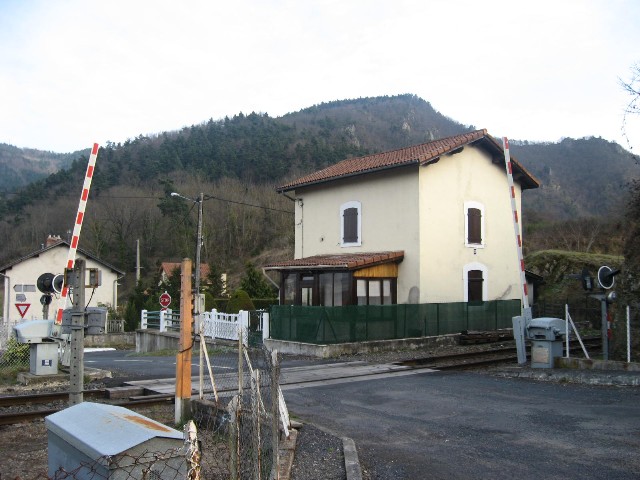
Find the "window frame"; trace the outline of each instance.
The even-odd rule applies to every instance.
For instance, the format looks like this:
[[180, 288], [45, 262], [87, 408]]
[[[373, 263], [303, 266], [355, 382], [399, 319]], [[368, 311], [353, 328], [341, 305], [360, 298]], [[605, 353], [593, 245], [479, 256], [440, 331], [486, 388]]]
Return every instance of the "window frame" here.
[[[360, 201], [351, 201], [343, 203], [340, 207], [339, 219], [340, 225], [340, 247], [354, 247], [362, 245], [362, 206]], [[345, 242], [344, 238], [345, 234], [345, 223], [344, 214], [346, 210], [356, 208], [357, 220], [356, 230], [357, 232], [357, 240], [354, 242]]]
[[[485, 228], [485, 209], [482, 203], [475, 201], [466, 201], [464, 204], [464, 238], [465, 246], [469, 248], [484, 248], [485, 246], [486, 233]], [[480, 242], [469, 242], [470, 226], [470, 218], [469, 214], [472, 209], [480, 210], [480, 223], [479, 227], [480, 233]]]
[[488, 301], [488, 282], [489, 280], [488, 269], [485, 265], [478, 262], [473, 262], [464, 266], [463, 271], [463, 296], [464, 302], [469, 303], [469, 271], [482, 271], [482, 298], [481, 302]]

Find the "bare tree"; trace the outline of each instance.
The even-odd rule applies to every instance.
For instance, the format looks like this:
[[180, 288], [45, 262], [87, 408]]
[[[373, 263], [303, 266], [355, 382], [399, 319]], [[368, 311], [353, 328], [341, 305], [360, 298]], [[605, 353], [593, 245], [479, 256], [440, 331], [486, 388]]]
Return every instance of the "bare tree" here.
[[628, 116], [631, 115], [640, 115], [640, 63], [633, 66], [631, 70], [632, 71], [630, 80], [626, 81], [622, 79], [619, 79], [620, 84], [625, 91], [632, 97], [625, 109], [625, 112], [623, 118], [622, 133], [630, 149], [632, 149], [631, 143], [628, 136], [627, 130]]

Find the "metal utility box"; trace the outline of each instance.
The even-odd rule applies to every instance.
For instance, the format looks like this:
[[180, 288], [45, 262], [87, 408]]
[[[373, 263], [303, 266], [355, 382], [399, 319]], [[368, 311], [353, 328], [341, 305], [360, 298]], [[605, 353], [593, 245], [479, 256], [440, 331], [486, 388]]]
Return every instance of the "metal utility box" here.
[[565, 320], [554, 318], [543, 317], [532, 319], [526, 327], [527, 338], [531, 340], [531, 368], [554, 368], [554, 358], [563, 356], [563, 349], [562, 336], [566, 334], [566, 324]]
[[48, 438], [48, 475], [53, 479], [58, 471], [72, 472], [75, 480], [94, 479], [124, 480], [134, 478], [170, 479], [185, 478], [187, 473], [183, 436], [181, 432], [125, 408], [104, 404], [83, 402], [46, 417], [45, 421]]
[[18, 343], [30, 344], [30, 373], [34, 375], [52, 375], [58, 373], [58, 343], [50, 339], [53, 322], [53, 320], [34, 320], [21, 323], [13, 327]]
[[53, 320], [34, 320], [32, 321], [28, 321], [18, 324], [13, 327], [16, 334], [17, 341], [20, 343], [41, 343], [49, 338], [51, 335]]
[[50, 342], [46, 343], [34, 343], [30, 344], [30, 373], [34, 375], [54, 375], [58, 373], [58, 348], [59, 346], [57, 342]]
[[[104, 334], [106, 330], [107, 314], [107, 308], [103, 307], [88, 307], [85, 311], [85, 317], [84, 326], [86, 335], [93, 335]], [[71, 334], [72, 314], [72, 309], [65, 309], [63, 313], [62, 328], [62, 334]]]

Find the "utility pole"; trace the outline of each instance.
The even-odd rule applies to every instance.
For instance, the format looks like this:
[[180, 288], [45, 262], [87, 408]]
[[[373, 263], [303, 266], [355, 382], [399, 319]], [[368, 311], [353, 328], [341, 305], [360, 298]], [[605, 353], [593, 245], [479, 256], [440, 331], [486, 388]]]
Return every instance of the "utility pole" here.
[[140, 242], [138, 238], [136, 241], [136, 284], [137, 286], [140, 281], [141, 274], [140, 269], [141, 269], [140, 264]]
[[201, 311], [200, 296], [201, 268], [200, 267], [201, 258], [202, 236], [203, 212], [203, 206], [204, 194], [201, 192], [198, 198], [198, 221], [197, 234], [195, 278], [195, 285], [194, 287], [195, 293], [194, 312], [198, 328], [200, 328], [200, 315]]
[[86, 268], [84, 260], [78, 259], [75, 263], [72, 275], [71, 284], [73, 288], [73, 302], [71, 327], [70, 362], [70, 380], [69, 405], [75, 405], [83, 402], [84, 360], [84, 354], [85, 284], [85, 276]]

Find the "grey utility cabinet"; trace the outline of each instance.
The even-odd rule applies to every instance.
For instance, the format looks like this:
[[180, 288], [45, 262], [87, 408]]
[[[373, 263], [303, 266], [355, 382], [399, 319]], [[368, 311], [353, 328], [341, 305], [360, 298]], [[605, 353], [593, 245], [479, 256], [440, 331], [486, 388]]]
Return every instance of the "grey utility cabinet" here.
[[532, 319], [526, 327], [527, 336], [531, 341], [531, 368], [553, 368], [554, 364], [555, 358], [563, 356], [563, 349], [562, 336], [566, 334], [566, 322], [562, 319], [546, 317]]
[[45, 421], [48, 437], [48, 475], [54, 479], [59, 472], [72, 473], [74, 480], [92, 479], [127, 480], [138, 478], [169, 479], [173, 480], [186, 478], [187, 468], [185, 457], [183, 436], [181, 432], [125, 408], [104, 404], [83, 402], [46, 417]]

